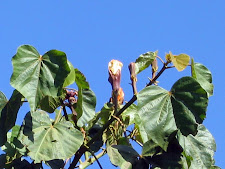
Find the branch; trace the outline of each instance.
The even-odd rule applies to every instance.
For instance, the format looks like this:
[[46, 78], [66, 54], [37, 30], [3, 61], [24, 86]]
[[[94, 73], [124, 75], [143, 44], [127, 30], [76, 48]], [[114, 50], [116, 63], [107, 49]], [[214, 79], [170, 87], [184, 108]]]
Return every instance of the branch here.
[[106, 154], [106, 150], [105, 149], [97, 155], [95, 157], [95, 154], [93, 158], [90, 158], [86, 160], [86, 161], [82, 163], [82, 168], [85, 168], [91, 165], [92, 163], [93, 165], [93, 162], [97, 161], [98, 163], [98, 159], [105, 155]]
[[161, 57], [157, 56], [156, 56], [164, 65], [165, 63], [162, 59]]
[[[88, 147], [94, 143], [103, 133], [115, 119], [113, 116], [112, 117], [98, 132], [86, 145]], [[77, 151], [73, 160], [69, 168], [69, 169], [73, 169], [76, 165], [83, 154], [87, 149], [83, 144], [78, 151]], [[115, 115], [117, 117], [118, 117], [132, 104], [137, 100], [137, 96], [136, 95], [132, 95], [134, 96], [130, 99], [130, 101], [125, 104]], [[146, 86], [146, 87], [152, 85], [166, 69], [167, 65], [171, 62], [166, 62], [162, 68], [159, 72]]]
[[89, 147], [88, 150], [92, 155], [97, 162], [100, 168], [101, 169], [103, 169], [98, 159]]
[[68, 115], [66, 110], [65, 106], [63, 106], [63, 110], [66, 121], [69, 121]]
[[167, 68], [167, 65], [171, 62], [166, 62], [162, 68], [156, 76], [146, 85], [146, 87], [151, 85], [155, 83], [155, 82], [159, 77]]

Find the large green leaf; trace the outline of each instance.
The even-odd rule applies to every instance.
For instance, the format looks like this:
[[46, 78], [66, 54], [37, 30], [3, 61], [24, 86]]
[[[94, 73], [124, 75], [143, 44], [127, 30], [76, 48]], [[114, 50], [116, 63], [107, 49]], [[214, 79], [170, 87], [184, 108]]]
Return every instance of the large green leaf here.
[[148, 52], [146, 53], [141, 55], [136, 59], [135, 64], [135, 73], [137, 74], [144, 70], [145, 69], [149, 67], [154, 60], [157, 54], [157, 52]]
[[23, 45], [18, 48], [16, 55], [12, 58], [13, 68], [13, 73], [11, 79], [11, 85], [19, 91], [28, 101], [33, 112], [36, 109], [40, 101], [44, 96], [48, 95], [54, 97], [61, 95], [62, 89], [63, 84], [66, 78], [70, 71], [67, 61], [66, 54], [63, 52], [55, 50], [51, 50], [46, 53], [42, 56], [40, 55], [34, 47], [27, 45]]
[[177, 126], [184, 135], [193, 134], [195, 135], [197, 132], [197, 125], [198, 123], [202, 123], [206, 115], [206, 110], [208, 103], [208, 99], [207, 94], [205, 91], [195, 79], [191, 77], [184, 77], [180, 79], [172, 86], [171, 93], [171, 98], [173, 109], [173, 111], [176, 123]]
[[196, 79], [200, 84], [205, 91], [207, 92], [208, 96], [212, 96], [213, 95], [213, 91], [212, 76], [211, 72], [203, 65], [199, 63], [195, 63], [193, 59], [192, 60], [192, 65], [191, 63], [192, 71], [192, 77]]
[[124, 145], [112, 145], [107, 147], [107, 152], [111, 162], [113, 165], [118, 166], [122, 169], [132, 169], [132, 166], [136, 161], [139, 156], [139, 155], [132, 147]]
[[156, 143], [162, 148], [166, 150], [169, 142], [169, 138], [172, 133], [177, 130], [173, 114], [172, 106], [171, 104], [169, 92], [157, 86], [149, 86], [144, 89], [137, 95], [138, 107], [138, 113], [148, 137], [148, 139], [151, 139]]
[[17, 118], [17, 114], [22, 104], [21, 98], [22, 100], [23, 96], [16, 90], [15, 89], [9, 101], [8, 102], [6, 98], [1, 92], [0, 95], [0, 106], [2, 109], [2, 110], [0, 109], [0, 146], [1, 146], [6, 142], [7, 138], [7, 133], [15, 124]]
[[185, 157], [190, 163], [190, 169], [203, 168], [205, 168], [206, 169], [211, 167], [214, 163], [213, 156], [216, 149], [216, 146], [215, 141], [213, 137], [209, 131], [202, 125], [202, 124], [198, 126], [198, 131], [197, 135], [194, 136], [190, 134], [187, 137], [182, 135], [179, 131], [178, 133], [178, 137], [179, 143], [182, 147], [184, 152]]
[[47, 113], [38, 109], [37, 111], [27, 114], [23, 123], [24, 127], [21, 134], [20, 141], [26, 146], [29, 151], [28, 155], [36, 162], [44, 161], [48, 161], [56, 159], [62, 159], [64, 160], [71, 157], [79, 148], [83, 142], [83, 137], [81, 132], [75, 128], [71, 122], [67, 121], [62, 121], [54, 123], [52, 119], [50, 119]]

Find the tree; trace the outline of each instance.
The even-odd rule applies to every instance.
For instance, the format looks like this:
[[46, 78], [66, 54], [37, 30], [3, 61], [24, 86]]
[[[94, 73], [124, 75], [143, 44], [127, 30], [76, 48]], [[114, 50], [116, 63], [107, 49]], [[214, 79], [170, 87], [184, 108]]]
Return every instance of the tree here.
[[[213, 88], [211, 72], [202, 64], [197, 63], [186, 54], [173, 55], [170, 51], [165, 57], [165, 61], [157, 55], [157, 52], [148, 52], [139, 56], [135, 62], [129, 64], [130, 76], [133, 92], [133, 97], [124, 105], [124, 92], [120, 86], [122, 62], [115, 60], [110, 61], [108, 66], [109, 76], [109, 81], [112, 87], [112, 96], [99, 112], [95, 113], [96, 97], [84, 75], [68, 61], [65, 53], [57, 50], [49, 50], [42, 57], [34, 47], [28, 45], [24, 45], [19, 47], [12, 59], [13, 71], [10, 82], [15, 89], [9, 101], [4, 94], [0, 91], [0, 144], [5, 153], [0, 156], [0, 168], [42, 168], [43, 162], [53, 168], [63, 168], [71, 157], [72, 161], [69, 165], [70, 169], [77, 167], [86, 168], [95, 161], [101, 166], [98, 159], [107, 153], [112, 164], [123, 169], [174, 168], [220, 168], [214, 165], [214, 153], [216, 149], [214, 138], [202, 123], [205, 118], [208, 104], [208, 99], [213, 93]], [[187, 66], [191, 66], [191, 74], [176, 81], [169, 92], [159, 86], [157, 80], [160, 75], [169, 68], [175, 68], [179, 71], [184, 70]], [[152, 70], [152, 77], [144, 89], [138, 92], [136, 87], [138, 74], [150, 66]], [[26, 115], [21, 126], [15, 124], [19, 110], [27, 101], [31, 109]], [[142, 153], [138, 154], [132, 145], [133, 140], [142, 147]], [[22, 157], [30, 156], [33, 161], [31, 164]], [[76, 82], [77, 90], [67, 87]], [[157, 61], [161, 61], [163, 65], [159, 72]], [[55, 114], [55, 118], [51, 119], [49, 114]], [[86, 161], [80, 160], [83, 155]]]

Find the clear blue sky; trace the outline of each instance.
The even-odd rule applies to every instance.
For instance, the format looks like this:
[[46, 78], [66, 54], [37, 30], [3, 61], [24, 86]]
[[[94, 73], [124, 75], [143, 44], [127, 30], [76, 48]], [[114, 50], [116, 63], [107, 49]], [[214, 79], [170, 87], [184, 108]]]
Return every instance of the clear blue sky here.
[[[111, 92], [111, 88], [108, 82], [107, 64], [112, 59], [117, 59], [123, 62], [124, 66], [122, 71], [122, 86], [125, 91], [125, 100], [130, 100], [132, 91], [129, 82], [128, 69], [127, 67], [130, 62], [135, 60], [139, 55], [148, 51], [152, 51], [159, 50], [159, 56], [164, 57], [165, 53], [171, 51], [175, 54], [184, 53], [194, 57], [195, 61], [206, 65], [211, 71], [213, 75], [214, 91], [214, 95], [210, 98], [205, 125], [213, 135], [217, 144], [217, 151], [215, 154], [216, 165], [225, 168], [224, 156], [225, 152], [224, 142], [225, 138], [225, 112], [224, 108], [225, 100], [225, 82], [224, 78], [225, 48], [225, 1], [221, 0], [209, 1], [211, 0], [197, 0], [182, 1], [178, 0], [168, 1], [152, 1], [148, 0], [138, 1], [130, 1], [126, 0], [120, 1], [80, 1], [70, 0], [64, 1], [54, 0], [43, 0], [35, 1], [21, 0], [19, 1], [2, 1], [0, 4], [0, 37], [1, 43], [0, 48], [1, 54], [0, 56], [1, 60], [0, 65], [1, 77], [0, 90], [9, 98], [13, 90], [9, 83], [12, 72], [11, 58], [15, 54], [18, 47], [23, 44], [28, 44], [32, 45], [42, 54], [49, 50], [54, 49], [64, 51], [74, 66], [84, 73], [97, 97], [97, 111], [109, 99]], [[168, 70], [159, 80], [159, 85], [169, 90], [172, 84], [180, 77], [184, 75], [189, 75], [189, 71], [179, 73], [174, 70]], [[139, 76], [138, 89], [140, 90], [144, 87], [150, 72], [146, 72]], [[114, 168], [111, 164], [107, 163], [108, 157], [104, 157], [101, 161], [104, 168]], [[18, 122], [20, 124], [25, 114], [28, 110], [24, 107], [20, 114]], [[98, 168], [97, 164], [89, 168]]]

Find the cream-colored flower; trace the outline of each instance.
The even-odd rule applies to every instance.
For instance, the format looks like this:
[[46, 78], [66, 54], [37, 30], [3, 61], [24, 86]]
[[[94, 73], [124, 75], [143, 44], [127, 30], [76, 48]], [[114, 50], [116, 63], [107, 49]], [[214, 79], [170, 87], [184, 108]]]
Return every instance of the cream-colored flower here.
[[113, 75], [116, 75], [118, 71], [122, 72], [121, 71], [123, 65], [120, 61], [116, 60], [111, 60], [108, 65], [108, 70], [112, 72]]

